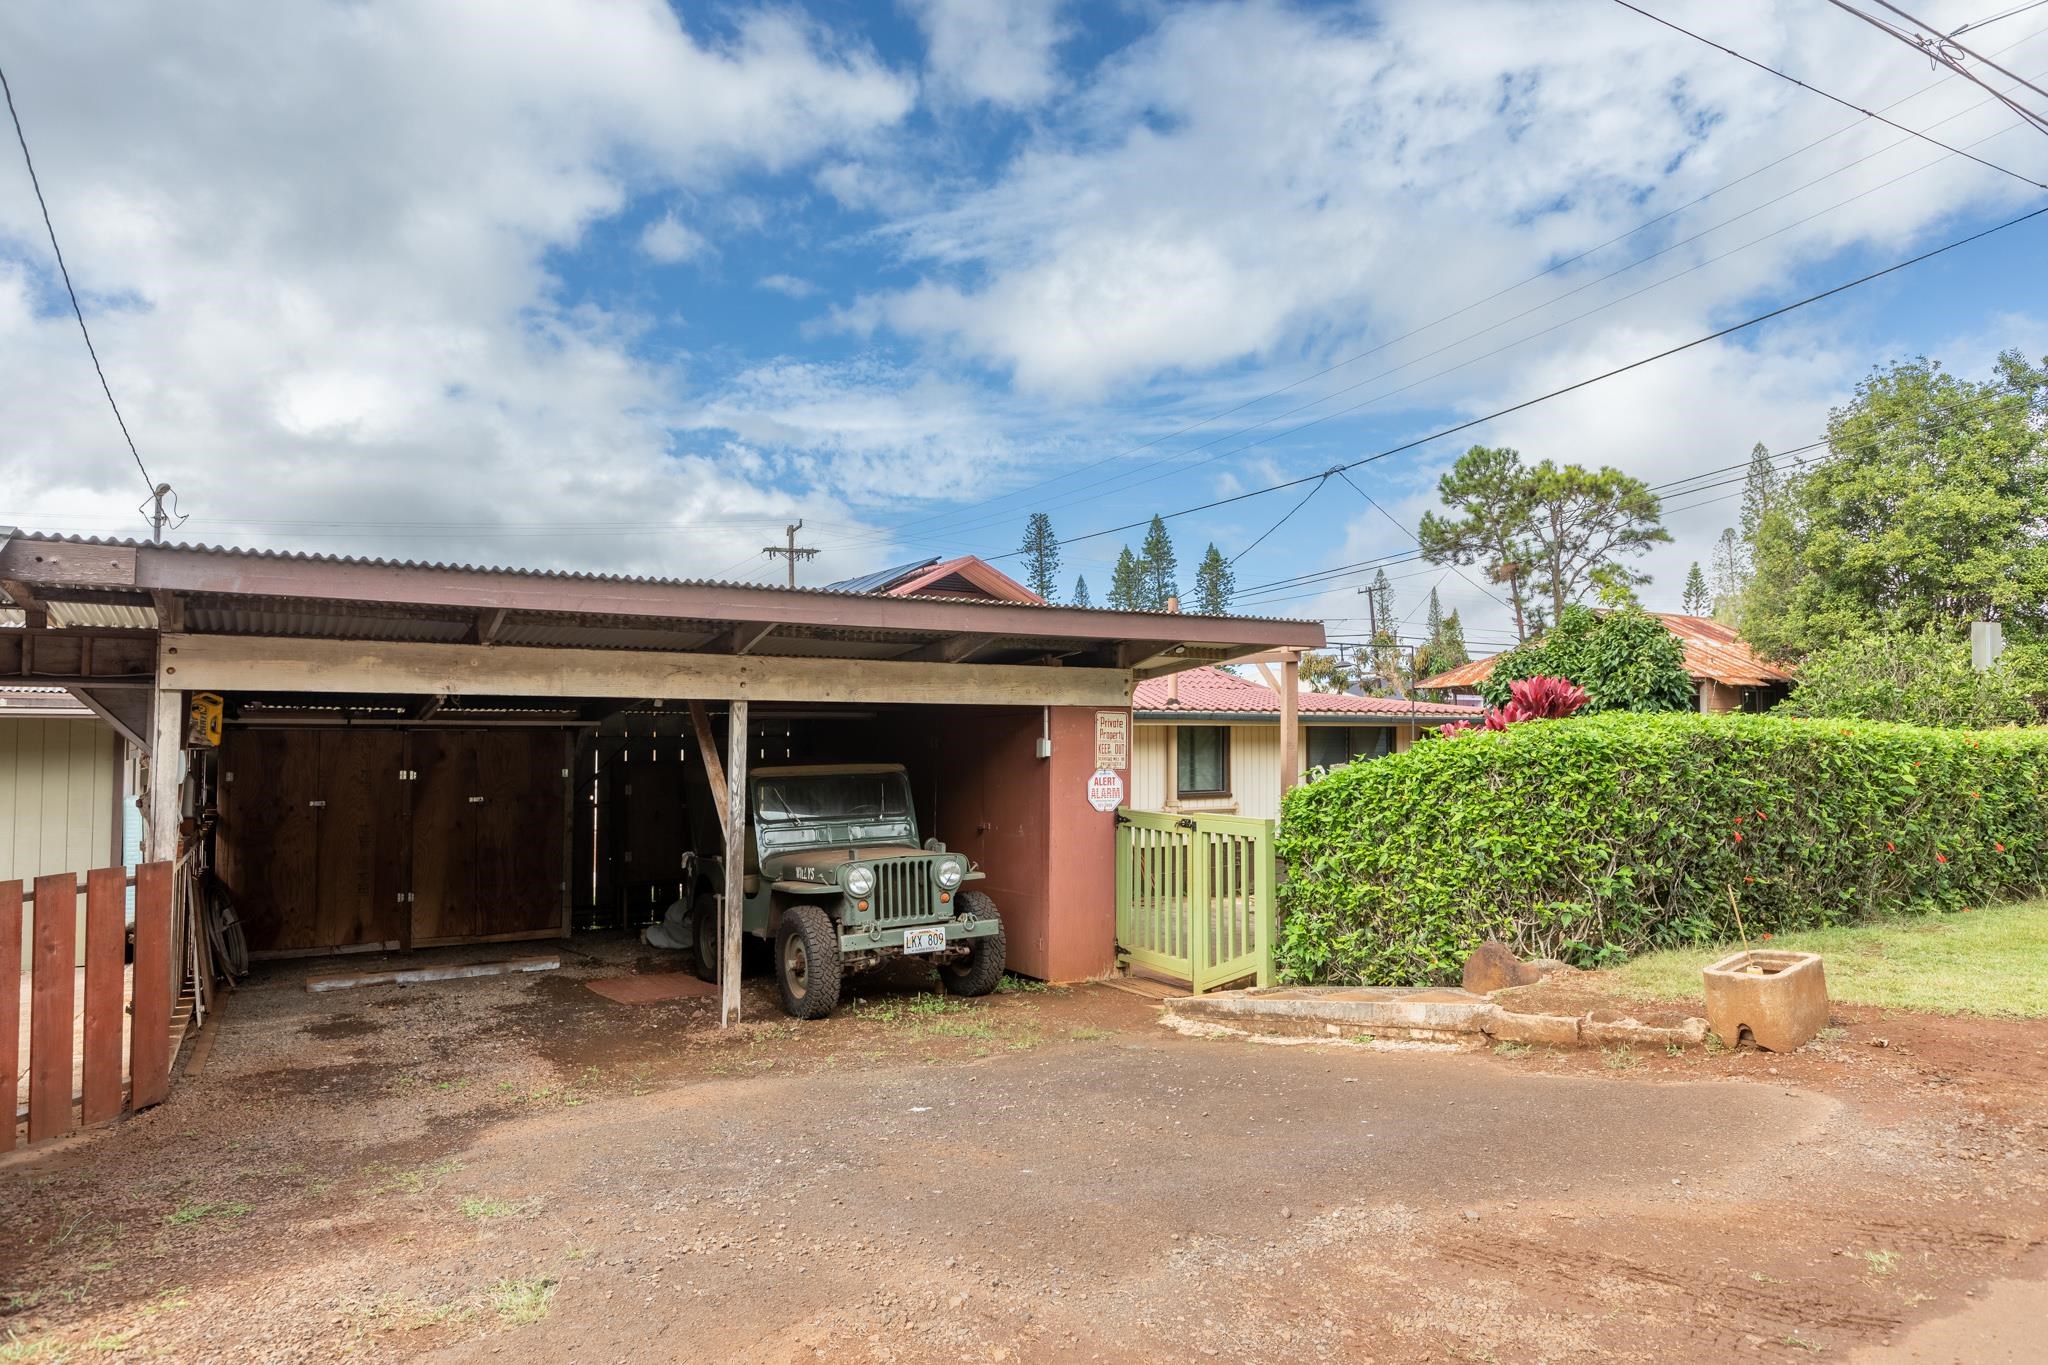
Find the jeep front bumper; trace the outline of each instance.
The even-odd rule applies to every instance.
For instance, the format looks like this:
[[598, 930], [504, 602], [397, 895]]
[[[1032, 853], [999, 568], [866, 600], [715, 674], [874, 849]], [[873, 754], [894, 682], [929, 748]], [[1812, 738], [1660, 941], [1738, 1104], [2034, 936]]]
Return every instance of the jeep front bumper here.
[[945, 928], [949, 945], [995, 934], [1001, 930], [1000, 921], [993, 919], [968, 919], [956, 918], [918, 924], [892, 925], [885, 927], [856, 927], [842, 931], [839, 942], [844, 953], [902, 949], [905, 929]]

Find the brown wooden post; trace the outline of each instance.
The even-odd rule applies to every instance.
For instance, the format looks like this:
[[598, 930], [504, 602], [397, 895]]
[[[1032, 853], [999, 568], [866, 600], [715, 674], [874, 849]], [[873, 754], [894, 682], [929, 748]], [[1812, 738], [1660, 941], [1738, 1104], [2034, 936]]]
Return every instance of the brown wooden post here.
[[1283, 797], [1297, 783], [1300, 770], [1299, 755], [1300, 733], [1298, 709], [1299, 653], [1288, 650], [1283, 656], [1281, 667], [1280, 706], [1280, 761], [1281, 765], [1280, 790]]
[[138, 1110], [162, 1101], [168, 1093], [170, 1019], [174, 984], [171, 943], [173, 863], [160, 861], [143, 864], [136, 869], [135, 928], [130, 1054], [131, 1108]]
[[714, 806], [721, 830], [726, 828], [728, 821], [726, 784], [723, 767], [706, 705], [701, 700], [690, 700], [689, 709], [693, 731], [705, 768]]
[[21, 881], [0, 882], [0, 1153], [15, 1147], [19, 1070], [19, 1013], [21, 921], [23, 902]]
[[721, 1028], [729, 1027], [739, 1021], [741, 1000], [741, 926], [743, 913], [747, 818], [746, 778], [749, 746], [748, 703], [740, 699], [729, 703], [728, 751], [725, 768], [725, 851], [723, 912], [721, 918]]
[[125, 869], [119, 866], [89, 870], [87, 878], [87, 900], [83, 1037], [82, 1122], [90, 1125], [114, 1118], [121, 1110], [123, 1098], [122, 1036], [124, 1029]]
[[67, 872], [36, 878], [31, 989], [28, 1138], [32, 1143], [70, 1130], [72, 1123], [73, 1018], [76, 947], [76, 876]]

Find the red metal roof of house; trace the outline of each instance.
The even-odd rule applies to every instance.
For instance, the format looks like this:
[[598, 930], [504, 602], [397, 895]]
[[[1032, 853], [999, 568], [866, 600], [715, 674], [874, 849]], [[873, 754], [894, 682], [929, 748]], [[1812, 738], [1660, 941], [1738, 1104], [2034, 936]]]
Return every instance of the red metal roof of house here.
[[[1688, 673], [1696, 680], [1710, 680], [1737, 687], [1753, 687], [1794, 682], [1796, 677], [1788, 668], [1760, 658], [1734, 629], [1712, 618], [1672, 613], [1653, 613], [1682, 644]], [[1424, 680], [1415, 686], [1424, 689], [1470, 688], [1489, 677], [1500, 655], [1477, 659]]]
[[[1204, 714], [1269, 714], [1279, 718], [1281, 696], [1266, 686], [1220, 668], [1204, 667], [1139, 682], [1135, 690], [1133, 708], [1140, 715]], [[1442, 716], [1471, 718], [1473, 708], [1443, 703], [1304, 691], [1298, 694], [1298, 711], [1304, 715], [1342, 714], [1365, 716]]]

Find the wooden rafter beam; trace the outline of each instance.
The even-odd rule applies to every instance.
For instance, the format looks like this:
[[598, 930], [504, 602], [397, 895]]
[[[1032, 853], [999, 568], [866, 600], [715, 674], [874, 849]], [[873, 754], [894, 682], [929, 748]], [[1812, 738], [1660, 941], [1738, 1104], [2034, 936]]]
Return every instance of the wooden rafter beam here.
[[777, 629], [779, 623], [742, 623], [725, 634], [720, 645], [724, 652], [735, 655], [747, 655]]
[[503, 608], [492, 608], [478, 612], [470, 629], [470, 644], [490, 644], [494, 643], [505, 622], [508, 612]]
[[948, 663], [963, 663], [985, 652], [999, 642], [997, 637], [964, 634], [951, 636], [922, 645], [894, 657], [904, 662], [925, 661]]

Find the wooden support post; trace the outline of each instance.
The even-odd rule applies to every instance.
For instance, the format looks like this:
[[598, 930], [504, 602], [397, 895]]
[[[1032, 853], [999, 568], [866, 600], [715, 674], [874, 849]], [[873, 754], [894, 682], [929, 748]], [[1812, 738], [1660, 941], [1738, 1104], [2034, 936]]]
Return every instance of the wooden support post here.
[[89, 1125], [112, 1119], [120, 1112], [123, 1100], [122, 1036], [126, 1019], [124, 1008], [125, 906], [127, 873], [117, 866], [90, 870], [87, 875], [87, 896], [81, 1122]]
[[729, 1027], [739, 1021], [741, 997], [741, 926], [743, 913], [747, 814], [746, 777], [749, 748], [747, 702], [737, 700], [730, 703], [724, 815], [725, 841], [723, 912], [721, 918], [721, 1028]]
[[149, 783], [146, 812], [145, 857], [152, 861], [174, 861], [177, 855], [178, 829], [181, 813], [180, 789], [186, 712], [185, 696], [177, 687], [160, 685], [154, 697], [149, 752]]
[[688, 704], [694, 734], [704, 765], [720, 829], [724, 831], [728, 822], [724, 769], [705, 702], [693, 699]]
[[1298, 783], [1300, 771], [1300, 735], [1298, 694], [1299, 682], [1299, 654], [1290, 650], [1282, 659], [1280, 684], [1280, 761], [1281, 765], [1280, 790], [1283, 797]]
[[175, 978], [171, 952], [173, 863], [154, 860], [136, 869], [135, 928], [130, 1053], [131, 1109], [139, 1110], [162, 1101], [168, 1093], [170, 1020]]
[[33, 1143], [65, 1132], [72, 1128], [74, 966], [76, 950], [76, 876], [68, 872], [36, 878], [31, 989], [28, 1139]]
[[16, 1120], [19, 1073], [19, 991], [22, 987], [20, 950], [23, 898], [20, 880], [0, 882], [0, 1153], [12, 1149], [16, 1143]]

